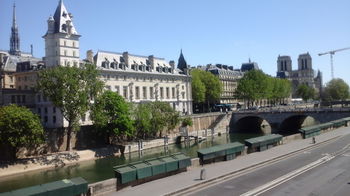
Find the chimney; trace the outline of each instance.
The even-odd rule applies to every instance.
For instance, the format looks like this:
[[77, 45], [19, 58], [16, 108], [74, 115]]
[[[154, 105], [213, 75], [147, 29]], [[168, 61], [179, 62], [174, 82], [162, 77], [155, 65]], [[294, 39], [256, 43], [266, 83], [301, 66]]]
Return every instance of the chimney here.
[[86, 59], [89, 61], [87, 62], [94, 63], [93, 56], [94, 54], [92, 50], [88, 50], [86, 54]]
[[171, 72], [173, 75], [175, 68], [175, 61], [171, 60], [169, 63], [171, 67]]
[[151, 54], [148, 58], [151, 68], [153, 71], [155, 69], [154, 60], [154, 56], [152, 55]]
[[123, 55], [122, 53], [125, 63], [125, 64], [128, 68], [130, 66], [129, 63], [129, 56], [128, 52], [123, 52]]

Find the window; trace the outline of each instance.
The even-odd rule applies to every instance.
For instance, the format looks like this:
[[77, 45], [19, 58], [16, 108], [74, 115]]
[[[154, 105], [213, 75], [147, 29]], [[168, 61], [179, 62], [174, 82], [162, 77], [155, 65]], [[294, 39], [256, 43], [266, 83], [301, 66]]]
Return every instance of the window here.
[[147, 99], [147, 87], [143, 87], [143, 99]]
[[150, 87], [149, 90], [149, 94], [151, 99], [155, 98], [154, 97], [153, 87]]
[[67, 50], [64, 50], [64, 56], [67, 56]]
[[81, 120], [83, 122], [87, 121], [86, 120], [86, 115], [84, 115], [86, 114], [82, 115]]
[[172, 98], [175, 98], [175, 87], [172, 87]]
[[46, 115], [48, 112], [48, 110], [45, 106], [44, 111]]
[[77, 52], [73, 51], [73, 56], [76, 57], [76, 53]]
[[11, 98], [11, 103], [16, 103], [16, 99], [15, 95], [12, 95]]
[[39, 109], [37, 110], [39, 115], [41, 115], [41, 108], [37, 108]]
[[22, 103], [26, 103], [26, 96], [24, 95], [22, 95]]
[[160, 87], [160, 96], [162, 100], [164, 97], [163, 87]]
[[53, 116], [53, 122], [55, 125], [56, 121], [56, 116]]
[[74, 40], [72, 44], [73, 46], [74, 47], [75, 47], [75, 43]]
[[127, 86], [123, 86], [123, 94], [124, 98], [127, 98], [128, 96], [127, 89], [128, 87]]
[[66, 40], [65, 42], [64, 40], [64, 46], [68, 45], [67, 44]]
[[44, 116], [44, 122], [47, 123], [48, 121], [48, 116]]
[[55, 112], [56, 114], [56, 107], [54, 107], [52, 109], [54, 114]]
[[10, 76], [10, 81], [12, 84], [13, 80], [13, 76]]
[[166, 87], [166, 98], [169, 99], [170, 98], [170, 94], [169, 87]]
[[19, 95], [17, 95], [17, 103], [21, 103], [21, 96]]
[[45, 96], [43, 96], [43, 101], [46, 102], [47, 101], [47, 97]]
[[182, 90], [184, 90], [184, 85], [182, 85]]
[[182, 92], [182, 99], [185, 99], [185, 92]]
[[136, 86], [135, 89], [136, 99], [140, 99], [140, 94], [139, 90], [140, 90], [138, 86]]
[[115, 86], [115, 93], [116, 91], [119, 95], [120, 92], [118, 91], [120, 91], [119, 86]]

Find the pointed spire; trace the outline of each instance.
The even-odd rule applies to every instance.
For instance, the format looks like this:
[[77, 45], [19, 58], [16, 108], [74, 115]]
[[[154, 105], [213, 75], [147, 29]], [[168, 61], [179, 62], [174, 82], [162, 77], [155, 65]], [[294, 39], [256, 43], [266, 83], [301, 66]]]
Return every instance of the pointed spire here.
[[10, 54], [13, 55], [20, 55], [20, 41], [18, 31], [18, 27], [16, 19], [16, 6], [14, 2], [13, 9], [13, 17], [11, 30], [10, 45]]
[[14, 2], [13, 9], [13, 16], [12, 27], [17, 27], [16, 18], [16, 5]]
[[177, 68], [183, 71], [185, 71], [185, 69], [188, 69], [188, 66], [186, 61], [183, 55], [182, 49], [181, 48], [180, 55], [178, 62]]
[[76, 31], [72, 21], [72, 16], [67, 10], [63, 2], [63, 0], [60, 0], [55, 12], [53, 18], [55, 22], [55, 33], [64, 33], [73, 34], [77, 35], [78, 33]]

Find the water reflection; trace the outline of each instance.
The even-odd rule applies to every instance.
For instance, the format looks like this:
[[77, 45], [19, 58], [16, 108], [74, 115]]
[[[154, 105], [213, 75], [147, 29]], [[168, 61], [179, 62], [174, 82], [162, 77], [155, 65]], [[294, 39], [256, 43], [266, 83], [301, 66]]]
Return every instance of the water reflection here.
[[196, 157], [198, 149], [210, 147], [215, 145], [238, 141], [244, 143], [244, 140], [253, 137], [260, 136], [257, 134], [245, 134], [236, 133], [232, 134], [224, 134], [201, 142], [191, 141], [188, 146], [184, 143], [158, 147], [150, 149], [143, 149], [142, 156], [137, 152], [135, 152], [121, 156], [102, 158], [102, 159], [86, 161], [56, 169], [34, 171], [14, 176], [0, 178], [0, 192], [4, 192], [20, 188], [49, 182], [59, 180], [66, 178], [71, 178], [80, 176], [87, 180], [90, 183], [96, 182], [114, 177], [113, 166], [146, 159], [158, 157], [164, 155], [179, 152], [183, 152], [191, 157]]

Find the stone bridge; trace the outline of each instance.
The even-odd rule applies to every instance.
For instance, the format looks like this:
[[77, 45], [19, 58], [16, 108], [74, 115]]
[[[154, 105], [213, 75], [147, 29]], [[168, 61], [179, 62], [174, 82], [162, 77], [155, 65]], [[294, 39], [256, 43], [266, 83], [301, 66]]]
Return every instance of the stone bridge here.
[[323, 123], [342, 118], [349, 117], [350, 115], [350, 108], [306, 108], [300, 109], [259, 110], [243, 111], [233, 112], [230, 122], [230, 128], [231, 132], [258, 132], [269, 133], [273, 132], [286, 133], [286, 134], [295, 132], [302, 127], [315, 124], [316, 123]]

